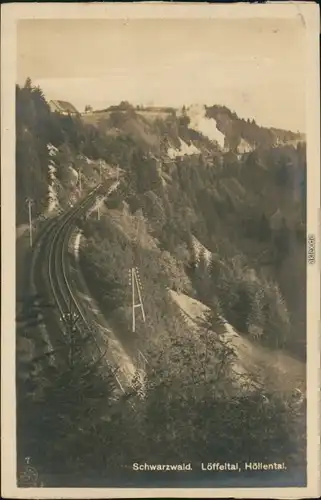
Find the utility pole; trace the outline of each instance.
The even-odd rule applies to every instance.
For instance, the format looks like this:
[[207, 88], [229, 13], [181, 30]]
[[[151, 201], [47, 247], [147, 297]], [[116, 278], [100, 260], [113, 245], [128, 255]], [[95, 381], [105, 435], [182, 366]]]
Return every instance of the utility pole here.
[[100, 159], [99, 166], [99, 180], [100, 178], [99, 182], [101, 185], [102, 179], [102, 162]]
[[[141, 286], [139, 274], [137, 267], [132, 267], [130, 271], [129, 283], [130, 283], [132, 290], [132, 332], [134, 333], [136, 330], [136, 308], [140, 308], [142, 316], [143, 322], [145, 322], [145, 313], [142, 299], [141, 290]], [[137, 295], [138, 302], [136, 304], [136, 291]]]
[[133, 243], [133, 263], [131, 268], [129, 271], [129, 283], [131, 287], [132, 291], [132, 332], [134, 333], [136, 330], [136, 310], [138, 307], [141, 311], [143, 322], [145, 322], [145, 314], [141, 292], [141, 284], [138, 267], [137, 266], [137, 250], [138, 238], [140, 226], [140, 220], [138, 220], [136, 235], [135, 239]]
[[82, 172], [81, 168], [79, 168], [78, 174], [79, 186], [79, 191], [81, 197], [82, 187], [81, 178]]
[[33, 243], [32, 236], [32, 218], [31, 207], [33, 203], [33, 201], [31, 198], [27, 198], [28, 207], [29, 221], [29, 236], [30, 246], [31, 248]]

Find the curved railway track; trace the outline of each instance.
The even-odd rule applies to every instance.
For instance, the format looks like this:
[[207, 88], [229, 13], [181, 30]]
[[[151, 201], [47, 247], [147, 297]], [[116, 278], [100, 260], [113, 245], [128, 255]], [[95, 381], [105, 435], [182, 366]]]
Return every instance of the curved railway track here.
[[[30, 271], [30, 282], [37, 291], [44, 295], [53, 295], [55, 310], [47, 313], [46, 322], [50, 339], [54, 348], [61, 344], [61, 335], [66, 335], [71, 312], [78, 318], [74, 325], [80, 337], [90, 336], [92, 341], [88, 343], [88, 354], [93, 361], [100, 359], [104, 356], [104, 349], [99, 345], [90, 320], [86, 317], [86, 313], [72, 289], [71, 280], [67, 278], [69, 273], [68, 264], [68, 246], [74, 227], [73, 221], [81, 216], [94, 204], [101, 186], [99, 185], [89, 193], [85, 199], [79, 202], [77, 206], [72, 208], [48, 222], [35, 242], [33, 259]], [[126, 392], [118, 378], [114, 373], [117, 384], [122, 392]]]
[[67, 268], [66, 261], [68, 253], [68, 245], [71, 233], [74, 228], [72, 223], [74, 219], [80, 216], [92, 205], [94, 201], [100, 186], [98, 186], [90, 192], [88, 196], [75, 207], [49, 221], [39, 235], [35, 243], [32, 261], [30, 271], [30, 277], [31, 289], [45, 296], [50, 293], [54, 300], [55, 311], [52, 314], [48, 313], [46, 322], [50, 333], [50, 339], [53, 339], [53, 344], [59, 344], [59, 337], [67, 325], [67, 317], [71, 307], [81, 320], [77, 328], [80, 334], [82, 333], [81, 328], [86, 328], [86, 333], [91, 334], [93, 343], [96, 347], [97, 356], [101, 354], [101, 350], [88, 322], [85, 317], [78, 301], [72, 291], [67, 275]]
[[[57, 224], [50, 234], [51, 238], [51, 243], [48, 258], [48, 274], [50, 286], [52, 292], [62, 320], [64, 320], [66, 314], [70, 312], [71, 304], [86, 326], [90, 331], [90, 327], [75, 296], [72, 291], [67, 277], [66, 258], [68, 251], [68, 245], [71, 232], [73, 228], [71, 224], [72, 220], [86, 211], [92, 203], [98, 188], [96, 188], [87, 198], [71, 211], [66, 214], [61, 220], [61, 224]], [[99, 348], [95, 338], [94, 340]]]

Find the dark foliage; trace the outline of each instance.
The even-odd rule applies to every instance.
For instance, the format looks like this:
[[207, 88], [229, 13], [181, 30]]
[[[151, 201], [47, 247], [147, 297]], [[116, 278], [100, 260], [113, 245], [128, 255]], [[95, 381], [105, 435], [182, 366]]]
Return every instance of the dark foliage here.
[[[130, 120], [139, 122], [135, 110], [127, 101], [110, 109], [109, 127], [119, 131], [109, 136], [102, 124], [88, 125], [80, 118], [51, 113], [42, 92], [28, 80], [23, 88], [17, 87], [17, 219], [26, 221], [25, 197], [33, 197], [38, 213], [46, 201], [48, 185], [49, 143], [57, 148], [58, 177], [62, 179], [69, 163], [75, 166], [79, 155], [121, 166], [123, 173], [121, 188], [105, 202], [109, 213], [99, 221], [81, 221], [86, 247], [81, 256], [81, 266], [92, 294], [119, 333], [121, 340], [130, 338], [133, 352], [141, 348], [150, 360], [144, 371], [135, 374], [130, 395], [118, 396], [112, 371], [104, 360], [89, 363], [85, 343], [68, 331], [57, 351], [27, 360], [19, 359], [17, 381], [19, 462], [32, 450], [33, 462], [44, 479], [45, 486], [66, 486], [89, 477], [112, 478], [137, 461], [157, 463], [212, 461], [214, 448], [221, 461], [286, 461], [288, 467], [305, 462], [305, 401], [291, 393], [274, 393], [249, 376], [246, 380], [234, 373], [235, 350], [220, 337], [222, 315], [241, 333], [275, 348], [305, 347], [305, 330], [297, 329], [293, 315], [295, 300], [285, 285], [290, 282], [294, 261], [297, 269], [297, 282], [305, 279], [300, 252], [304, 249], [305, 215], [304, 183], [306, 166], [304, 146], [272, 148], [276, 137], [293, 140], [297, 134], [261, 128], [253, 121], [240, 120], [236, 114], [223, 107], [207, 108], [208, 116], [215, 116], [219, 129], [226, 132], [231, 150], [229, 154], [216, 156], [217, 148], [210, 150], [214, 164], [207, 161], [206, 156], [184, 157], [167, 166], [153, 157], [126, 127]], [[189, 120], [186, 114], [178, 118], [172, 112], [165, 120], [158, 119], [150, 127], [149, 134], [162, 135], [160, 154], [171, 144], [179, 146], [179, 136], [187, 141], [197, 141], [198, 147], [210, 148], [208, 141], [188, 128]], [[167, 289], [185, 293], [200, 300], [211, 308], [210, 321], [198, 328], [187, 328], [180, 311]], [[131, 333], [129, 270], [133, 265], [139, 268], [147, 322], [137, 319], [138, 338]], [[258, 148], [240, 159], [234, 152], [241, 137]], [[30, 311], [28, 328], [37, 326], [38, 309]], [[199, 252], [195, 247], [195, 237], [203, 246]], [[56, 357], [58, 364], [50, 362]]]

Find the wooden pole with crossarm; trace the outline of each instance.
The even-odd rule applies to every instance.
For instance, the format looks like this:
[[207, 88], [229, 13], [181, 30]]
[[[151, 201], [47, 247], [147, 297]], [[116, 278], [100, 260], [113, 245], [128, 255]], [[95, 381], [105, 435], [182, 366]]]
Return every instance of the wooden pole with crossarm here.
[[33, 201], [31, 198], [27, 198], [28, 208], [29, 226], [29, 243], [31, 248], [33, 243], [32, 234], [32, 213], [31, 209], [33, 202]]
[[142, 297], [141, 290], [141, 286], [139, 274], [137, 267], [132, 267], [130, 271], [130, 283], [132, 290], [132, 332], [134, 333], [136, 330], [136, 309], [140, 309], [142, 316], [143, 321], [145, 322], [145, 314]]

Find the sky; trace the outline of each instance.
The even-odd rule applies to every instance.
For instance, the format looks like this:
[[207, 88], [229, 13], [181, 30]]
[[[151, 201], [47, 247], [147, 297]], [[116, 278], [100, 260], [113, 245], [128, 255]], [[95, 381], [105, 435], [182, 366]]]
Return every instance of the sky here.
[[126, 100], [134, 104], [179, 106], [194, 104], [225, 104], [243, 118], [253, 118], [262, 125], [305, 131], [305, 120], [306, 30], [299, 16], [292, 19], [108, 19], [51, 20], [41, 19], [19, 21], [17, 39], [17, 82], [22, 85], [27, 77], [42, 88], [48, 100], [57, 99], [71, 101], [81, 112], [88, 103], [97, 110]]

